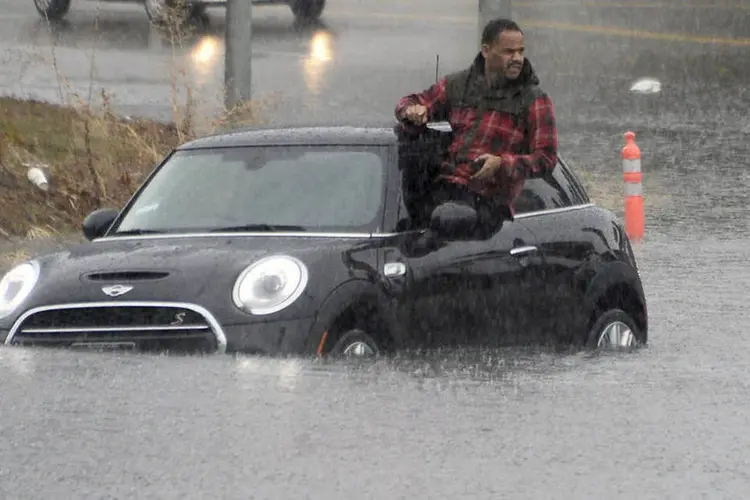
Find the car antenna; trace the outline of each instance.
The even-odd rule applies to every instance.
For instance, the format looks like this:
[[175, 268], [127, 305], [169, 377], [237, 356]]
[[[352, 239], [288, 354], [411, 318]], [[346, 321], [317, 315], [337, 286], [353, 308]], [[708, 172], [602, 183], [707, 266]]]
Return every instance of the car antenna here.
[[436, 54], [436, 83], [438, 83], [439, 79], [439, 54]]

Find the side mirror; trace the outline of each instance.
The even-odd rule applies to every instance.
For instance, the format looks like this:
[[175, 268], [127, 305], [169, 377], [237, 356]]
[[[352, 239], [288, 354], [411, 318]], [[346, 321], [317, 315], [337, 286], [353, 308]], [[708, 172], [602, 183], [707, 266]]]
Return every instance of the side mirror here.
[[111, 209], [98, 209], [88, 215], [84, 220], [82, 226], [83, 232], [86, 239], [90, 241], [105, 234], [116, 218], [119, 213], [117, 210]]
[[436, 207], [431, 214], [430, 227], [438, 236], [448, 239], [472, 239], [475, 235], [478, 222], [478, 216], [476, 211], [471, 207], [467, 205], [454, 202], [447, 202]]

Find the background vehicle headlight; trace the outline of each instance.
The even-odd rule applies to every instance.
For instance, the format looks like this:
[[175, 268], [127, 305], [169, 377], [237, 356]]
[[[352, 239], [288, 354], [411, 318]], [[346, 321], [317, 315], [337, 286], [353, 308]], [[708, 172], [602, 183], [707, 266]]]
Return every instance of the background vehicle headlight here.
[[295, 301], [303, 293], [308, 281], [308, 271], [305, 265], [297, 259], [289, 256], [270, 256], [262, 259], [252, 264], [241, 273], [234, 286], [233, 295], [234, 303], [240, 308], [256, 315], [265, 315], [280, 311]]
[[30, 294], [37, 282], [39, 276], [40, 270], [39, 264], [35, 261], [29, 261], [15, 267], [5, 274], [0, 282], [0, 318], [3, 318], [11, 314]]

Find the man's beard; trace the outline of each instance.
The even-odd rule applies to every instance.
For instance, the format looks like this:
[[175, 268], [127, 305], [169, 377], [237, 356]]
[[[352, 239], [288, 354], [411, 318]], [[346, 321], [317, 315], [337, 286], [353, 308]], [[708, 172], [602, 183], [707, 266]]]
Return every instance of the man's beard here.
[[510, 84], [515, 81], [520, 77], [520, 72], [518, 77], [510, 78], [506, 75], [506, 69], [500, 68], [489, 72], [489, 78], [491, 85], [497, 87], [501, 87]]

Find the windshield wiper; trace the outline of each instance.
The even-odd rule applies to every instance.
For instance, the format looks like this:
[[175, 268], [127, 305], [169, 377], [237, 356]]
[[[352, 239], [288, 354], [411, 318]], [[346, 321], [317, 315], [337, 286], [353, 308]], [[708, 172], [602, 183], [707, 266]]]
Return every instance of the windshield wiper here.
[[242, 232], [246, 231], [250, 232], [254, 231], [271, 232], [296, 231], [306, 231], [305, 227], [292, 225], [274, 225], [261, 223], [259, 224], [249, 224], [216, 228], [211, 230], [211, 232]]

